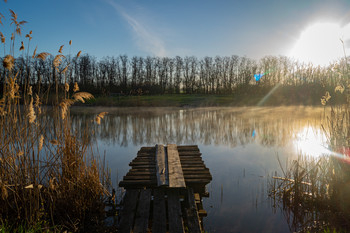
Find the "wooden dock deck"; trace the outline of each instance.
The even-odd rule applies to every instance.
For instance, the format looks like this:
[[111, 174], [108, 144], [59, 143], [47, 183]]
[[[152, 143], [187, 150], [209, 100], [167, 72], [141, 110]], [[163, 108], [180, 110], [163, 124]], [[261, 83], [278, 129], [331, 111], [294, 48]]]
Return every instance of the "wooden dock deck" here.
[[126, 190], [122, 205], [123, 207], [120, 213], [119, 232], [169, 232], [173, 233], [182, 232], [202, 232], [203, 228], [202, 219], [206, 214], [202, 204], [202, 197], [208, 196], [205, 190], [205, 185], [211, 181], [212, 177], [208, 169], [203, 162], [198, 146], [178, 146], [174, 144], [170, 144], [166, 146], [158, 145], [154, 147], [142, 147], [138, 153], [136, 158], [129, 164], [132, 167], [123, 179], [119, 184], [120, 187], [124, 187]]

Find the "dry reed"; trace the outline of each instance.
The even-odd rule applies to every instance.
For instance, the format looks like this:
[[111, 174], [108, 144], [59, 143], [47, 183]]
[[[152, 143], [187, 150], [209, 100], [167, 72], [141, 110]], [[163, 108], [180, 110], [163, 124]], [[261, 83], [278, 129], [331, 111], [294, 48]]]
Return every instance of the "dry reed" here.
[[346, 55], [344, 60], [334, 67], [345, 79], [347, 83], [339, 83], [333, 92], [338, 92], [342, 95], [346, 95], [346, 104], [332, 103], [330, 94], [327, 90], [321, 100], [321, 104], [324, 105], [331, 103], [330, 113], [327, 117], [322, 125], [324, 132], [327, 136], [331, 150], [330, 155], [317, 158], [308, 157], [307, 155], [301, 155], [298, 159], [293, 161], [289, 168], [281, 169], [285, 171], [282, 178], [274, 176], [270, 188], [270, 196], [274, 199], [274, 203], [282, 203], [285, 215], [293, 230], [299, 232], [322, 232], [328, 229], [332, 229], [343, 232], [344, 229], [350, 229], [350, 157], [350, 105], [349, 66]]
[[[18, 85], [16, 77], [18, 73], [14, 73], [15, 60], [14, 55], [14, 41], [16, 37], [21, 35], [21, 27], [26, 21], [18, 21], [18, 15], [10, 9], [12, 23], [15, 31], [12, 35], [11, 54], [5, 55], [2, 65], [6, 68], [7, 72], [3, 74], [4, 83], [3, 96], [0, 100], [0, 219], [0, 226], [5, 224], [8, 231], [15, 231], [25, 226], [23, 231], [39, 226], [41, 231], [61, 231], [66, 230], [74, 232], [96, 231], [96, 226], [102, 226], [104, 215], [104, 201], [106, 196], [107, 174], [97, 158], [91, 153], [88, 137], [88, 128], [81, 129], [82, 133], [72, 129], [69, 113], [70, 106], [78, 101], [82, 102], [94, 97], [86, 92], [77, 92], [79, 88], [75, 82], [74, 87], [74, 93], [71, 99], [65, 97], [51, 110], [42, 107], [43, 98], [38, 90], [31, 87], [28, 82], [23, 86]], [[59, 53], [54, 59], [52, 69], [56, 69], [66, 57]], [[31, 58], [45, 60], [50, 53], [43, 52], [36, 55], [36, 48]], [[61, 88], [69, 92], [69, 82]], [[1, 40], [4, 44], [5, 38], [1, 33]], [[22, 41], [20, 50], [25, 49]], [[26, 38], [31, 39], [31, 31]], [[58, 53], [62, 52], [62, 45]], [[24, 72], [21, 70], [15, 72]], [[0, 15], [0, 19], [4, 16]]]

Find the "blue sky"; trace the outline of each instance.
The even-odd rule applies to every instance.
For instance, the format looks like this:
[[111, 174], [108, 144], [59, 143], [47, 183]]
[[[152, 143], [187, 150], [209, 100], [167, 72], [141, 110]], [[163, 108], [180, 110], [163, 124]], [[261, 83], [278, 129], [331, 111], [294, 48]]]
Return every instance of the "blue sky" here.
[[10, 15], [8, 9], [15, 11], [19, 19], [28, 21], [23, 28], [23, 41], [25, 34], [32, 30], [31, 52], [38, 44], [38, 51], [56, 54], [60, 45], [65, 44], [64, 54], [69, 53], [68, 41], [72, 40], [71, 54], [74, 54], [80, 50], [98, 58], [105, 56], [117, 56], [124, 53], [130, 56], [189, 56], [193, 55], [200, 58], [206, 56], [228, 56], [233, 55], [246, 56], [252, 58], [260, 58], [267, 55], [288, 55], [300, 36], [303, 30], [315, 22], [330, 22], [345, 26], [350, 22], [350, 0], [203, 0], [58, 0], [9, 0], [0, 2], [0, 11], [5, 17], [4, 26], [0, 26], [0, 31], [4, 33], [8, 42], [10, 37]]

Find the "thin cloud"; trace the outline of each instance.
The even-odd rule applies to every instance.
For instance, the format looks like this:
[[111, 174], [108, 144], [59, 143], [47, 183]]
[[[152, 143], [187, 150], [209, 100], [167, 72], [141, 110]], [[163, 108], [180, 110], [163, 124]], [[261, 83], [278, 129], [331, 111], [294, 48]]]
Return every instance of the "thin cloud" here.
[[137, 45], [144, 51], [152, 54], [156, 56], [164, 57], [166, 55], [166, 51], [162, 39], [158, 37], [146, 29], [146, 27], [136, 19], [129, 14], [117, 4], [116, 3], [112, 1], [108, 1], [108, 2], [126, 21], [131, 27], [137, 39]]

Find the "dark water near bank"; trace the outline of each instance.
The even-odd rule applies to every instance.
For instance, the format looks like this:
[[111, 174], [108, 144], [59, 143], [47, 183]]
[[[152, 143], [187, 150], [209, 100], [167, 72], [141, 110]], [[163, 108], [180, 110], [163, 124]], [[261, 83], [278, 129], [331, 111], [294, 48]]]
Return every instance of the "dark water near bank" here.
[[214, 108], [178, 109], [160, 108], [72, 108], [72, 115], [73, 123], [78, 127], [91, 120], [98, 113], [104, 111], [110, 112], [98, 126], [92, 126], [95, 133], [100, 155], [106, 155], [106, 162], [112, 173], [114, 185], [125, 175], [130, 168], [128, 164], [136, 155], [141, 146], [153, 146], [161, 143], [165, 144], [174, 143], [183, 145], [194, 144], [198, 145], [205, 163], [213, 176], [213, 180], [207, 187], [210, 194], [210, 198], [204, 198], [204, 209], [209, 213], [203, 222], [206, 232], [293, 232], [293, 227], [288, 224], [287, 214], [273, 203], [268, 196], [272, 174], [282, 176], [281, 166], [295, 158], [299, 149], [312, 154], [312, 150], [322, 143], [321, 122], [324, 110], [320, 108], [306, 107], [276, 107]]

